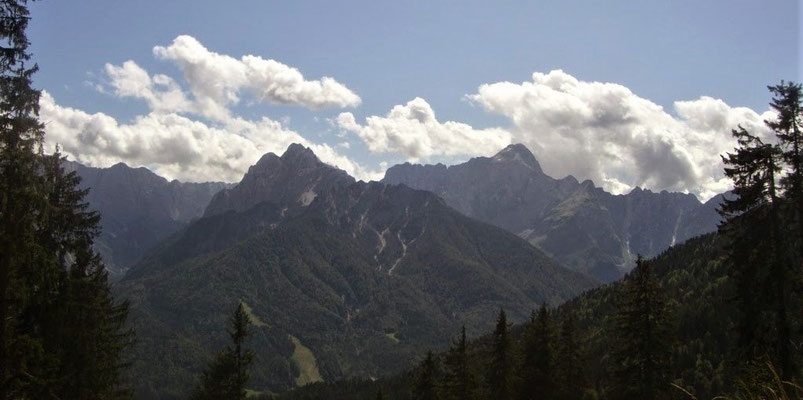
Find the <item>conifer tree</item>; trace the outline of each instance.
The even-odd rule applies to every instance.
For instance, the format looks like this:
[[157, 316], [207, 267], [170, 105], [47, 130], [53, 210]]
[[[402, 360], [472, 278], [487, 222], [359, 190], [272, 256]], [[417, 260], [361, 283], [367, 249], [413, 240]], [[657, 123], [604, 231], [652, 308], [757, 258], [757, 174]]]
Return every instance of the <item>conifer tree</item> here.
[[75, 172], [65, 172], [61, 155], [57, 153], [43, 157], [41, 174], [47, 198], [37, 229], [37, 241], [43, 249], [37, 260], [40, 288], [46, 288], [47, 293], [31, 298], [31, 307], [23, 314], [30, 330], [41, 329], [41, 345], [48, 354], [57, 356], [59, 369], [48, 386], [49, 392], [60, 399], [102, 399], [127, 398], [128, 392], [120, 387], [119, 376], [125, 365], [122, 359], [123, 352], [131, 344], [133, 332], [124, 327], [128, 312], [128, 302], [117, 304], [111, 294], [107, 271], [99, 256], [91, 246], [98, 233], [99, 214], [88, 210], [88, 204], [83, 200], [88, 190], [78, 189], [80, 179]]
[[[772, 362], [785, 379], [793, 372], [791, 352], [791, 323], [788, 309], [794, 270], [800, 271], [799, 266], [795, 267], [795, 254], [792, 250], [795, 240], [784, 234], [783, 209], [778, 183], [782, 168], [783, 151], [779, 145], [766, 143], [740, 127], [733, 131], [739, 146], [734, 153], [729, 153], [723, 159], [726, 166], [724, 174], [733, 180], [735, 198], [725, 200], [719, 212], [728, 219], [719, 229], [730, 239], [728, 255], [729, 274], [733, 281], [740, 310], [739, 327], [739, 356], [745, 362], [762, 364], [767, 361]], [[796, 123], [782, 122], [784, 112], [779, 110], [780, 120], [766, 123], [772, 128], [783, 129]]]
[[0, 117], [0, 400], [23, 396], [25, 358], [41, 354], [35, 340], [23, 335], [20, 326], [20, 311], [26, 306], [27, 292], [30, 288], [23, 275], [25, 269], [31, 269], [33, 262], [32, 257], [37, 251], [34, 235], [36, 208], [41, 200], [37, 191], [38, 183], [36, 152], [42, 141], [44, 126], [37, 120], [39, 92], [31, 88], [31, 79], [37, 68], [25, 63], [31, 59], [27, 50], [29, 44], [25, 32], [29, 18], [25, 1], [3, 1], [0, 5]]
[[446, 355], [444, 362], [446, 377], [445, 375], [444, 389], [447, 399], [460, 400], [467, 399], [469, 400], [477, 398], [477, 390], [475, 377], [471, 369], [467, 349], [467, 343], [465, 326], [463, 325], [460, 336], [454, 343]]
[[29, 65], [28, 41], [25, 32], [29, 19], [26, 0], [5, 0], [0, 3], [0, 149], [0, 400], [21, 398], [110, 399], [125, 397], [127, 393], [120, 388], [119, 376], [124, 364], [121, 360], [122, 352], [130, 340], [130, 333], [124, 329], [128, 304], [116, 304], [110, 292], [105, 269], [91, 246], [97, 234], [99, 217], [88, 210], [84, 199], [86, 192], [78, 189], [79, 179], [75, 174], [64, 172], [60, 155], [44, 156], [42, 152], [44, 129], [38, 118], [40, 92], [31, 87], [32, 77], [38, 67]]
[[549, 400], [554, 398], [554, 380], [552, 368], [553, 363], [552, 356], [552, 324], [550, 314], [546, 304], [542, 304], [537, 313], [533, 311], [531, 318], [525, 329], [522, 350], [521, 383], [519, 391], [520, 400], [538, 399]]
[[232, 342], [232, 346], [228, 346], [224, 351], [220, 352], [203, 373], [200, 385], [192, 395], [193, 399], [201, 400], [224, 399], [246, 399], [246, 388], [249, 378], [248, 369], [253, 360], [253, 352], [243, 347], [245, 339], [251, 335], [250, 324], [250, 319], [242, 303], [239, 304], [230, 320], [232, 329], [228, 332]]
[[581, 399], [586, 385], [587, 379], [582, 347], [576, 331], [574, 317], [571, 315], [566, 315], [561, 322], [555, 355], [555, 398], [564, 400], [577, 399]]
[[779, 181], [782, 191], [783, 214], [781, 221], [781, 230], [782, 262], [788, 268], [778, 267], [780, 275], [777, 279], [785, 279], [789, 282], [777, 282], [776, 289], [779, 285], [790, 286], [780, 289], [779, 300], [784, 302], [785, 306], [776, 305], [777, 312], [782, 313], [784, 309], [792, 310], [788, 324], [788, 333], [779, 325], [779, 341], [789, 340], [794, 344], [785, 348], [779, 348], [777, 352], [787, 351], [788, 356], [781, 355], [779, 363], [783, 375], [788, 379], [795, 370], [800, 371], [800, 361], [803, 357], [803, 350], [800, 339], [794, 341], [794, 333], [798, 338], [803, 337], [803, 313], [793, 311], [803, 309], [803, 134], [803, 110], [801, 106], [802, 84], [783, 81], [778, 85], [768, 87], [774, 96], [770, 105], [777, 114], [777, 119], [770, 121], [765, 121], [766, 125], [775, 132], [785, 167], [785, 174]]
[[800, 220], [803, 216], [803, 137], [801, 133], [803, 122], [803, 110], [801, 110], [801, 97], [803, 93], [803, 86], [791, 82], [787, 83], [782, 81], [779, 85], [767, 87], [773, 94], [773, 99], [770, 105], [777, 114], [777, 119], [765, 122], [768, 127], [776, 133], [781, 151], [781, 156], [787, 167], [787, 174], [779, 180], [786, 196], [793, 205], [792, 210], [797, 232], [792, 233], [797, 236], [798, 246], [803, 238], [803, 225]]
[[419, 372], [415, 384], [413, 392], [413, 397], [418, 400], [435, 400], [439, 398], [437, 384], [437, 367], [435, 357], [431, 350], [427, 352], [426, 356], [419, 366]]
[[614, 344], [612, 356], [613, 365], [612, 372], [613, 386], [611, 391], [613, 399], [641, 399], [650, 400], [664, 398], [670, 386], [671, 350], [671, 332], [672, 326], [670, 312], [666, 298], [649, 264], [639, 255], [634, 269], [625, 279], [619, 301], [612, 334]]
[[492, 351], [487, 371], [487, 387], [491, 398], [502, 400], [508, 400], [513, 398], [514, 378], [514, 353], [512, 343], [509, 332], [510, 327], [507, 321], [505, 312], [501, 308], [497, 321], [496, 327], [492, 335]]

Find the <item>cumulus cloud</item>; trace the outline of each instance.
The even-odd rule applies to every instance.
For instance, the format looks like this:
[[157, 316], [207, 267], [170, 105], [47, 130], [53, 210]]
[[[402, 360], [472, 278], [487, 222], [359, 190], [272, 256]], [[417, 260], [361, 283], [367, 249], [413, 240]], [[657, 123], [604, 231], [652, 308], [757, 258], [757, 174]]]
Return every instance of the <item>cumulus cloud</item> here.
[[739, 124], [760, 135], [769, 135], [762, 120], [773, 117], [770, 112], [759, 114], [748, 108], [729, 106], [721, 100], [705, 97], [695, 100], [674, 102], [674, 116], [658, 105], [633, 93], [627, 88], [619, 84], [581, 81], [560, 70], [545, 73], [533, 73], [532, 81], [520, 83], [502, 82], [481, 85], [477, 93], [467, 97], [489, 112], [502, 115], [512, 120], [512, 141], [524, 143], [533, 151], [546, 171], [554, 176], [573, 175], [582, 179], [588, 178], [615, 192], [624, 192], [636, 186], [657, 190], [688, 191], [706, 199], [729, 188], [729, 181], [723, 176], [720, 155], [733, 150], [735, 143], [729, 132]]
[[306, 80], [298, 70], [275, 61], [249, 55], [238, 59], [211, 52], [191, 36], [178, 36], [169, 47], [154, 47], [154, 53], [158, 58], [175, 62], [183, 72], [189, 91], [185, 91], [172, 77], [160, 74], [152, 75], [131, 59], [120, 65], [106, 64], [104, 83], [94, 86], [101, 91], [123, 98], [136, 98], [148, 103], [149, 112], [123, 124], [105, 113], [90, 114], [80, 110], [59, 105], [49, 93], [43, 92], [40, 101], [40, 119], [46, 123], [46, 145], [51, 151], [57, 143], [69, 158], [92, 166], [106, 167], [121, 161], [133, 166], [146, 166], [163, 176], [188, 181], [238, 181], [251, 165], [267, 152], [282, 154], [291, 143], [299, 143], [311, 148], [322, 161], [338, 167], [357, 178], [368, 180], [381, 178], [382, 172], [371, 170], [340, 154], [329, 145], [310, 142], [281, 123], [264, 117], [258, 120], [247, 120], [233, 113], [230, 107], [240, 102], [242, 92], [246, 92], [259, 102], [301, 105], [312, 109], [353, 106], [360, 104], [360, 98], [345, 86], [328, 77], [317, 80]]
[[322, 161], [340, 168], [359, 179], [374, 180], [381, 178], [381, 172], [370, 170], [340, 154], [328, 145], [312, 143], [298, 134], [267, 118], [256, 121], [233, 117], [217, 127], [179, 114], [155, 111], [136, 117], [131, 123], [120, 123], [114, 118], [103, 113], [90, 114], [80, 110], [58, 105], [52, 95], [43, 91], [40, 101], [40, 118], [46, 125], [46, 147], [52, 151], [57, 143], [68, 158], [92, 166], [107, 167], [121, 161], [133, 166], [146, 166], [163, 177], [188, 181], [239, 181], [248, 168], [267, 152], [282, 154], [291, 143], [300, 143], [311, 148]]
[[133, 61], [129, 60], [118, 66], [106, 63], [105, 70], [114, 94], [120, 97], [128, 97], [144, 99], [152, 110], [162, 112], [190, 112], [194, 109], [184, 92], [174, 80], [166, 75], [158, 74], [152, 77], [142, 68]]
[[511, 134], [501, 129], [475, 129], [466, 124], [452, 121], [438, 122], [431, 106], [423, 98], [416, 98], [403, 105], [395, 105], [385, 117], [375, 116], [367, 117], [365, 125], [359, 124], [352, 113], [341, 113], [335, 121], [340, 128], [358, 135], [372, 153], [400, 153], [412, 162], [434, 156], [448, 156], [462, 154], [489, 154], [497, 151], [510, 143]]
[[274, 60], [246, 54], [239, 59], [210, 51], [194, 38], [187, 35], [181, 35], [174, 39], [170, 46], [154, 46], [153, 53], [159, 59], [173, 62], [183, 71], [184, 77], [196, 102], [197, 111], [208, 118], [220, 120], [229, 117], [229, 107], [240, 102], [242, 91], [250, 94], [255, 100], [276, 104], [290, 104], [299, 105], [315, 110], [332, 107], [347, 107], [360, 105], [361, 100], [359, 96], [342, 84], [330, 77], [324, 77], [319, 80], [306, 80], [299, 70]]

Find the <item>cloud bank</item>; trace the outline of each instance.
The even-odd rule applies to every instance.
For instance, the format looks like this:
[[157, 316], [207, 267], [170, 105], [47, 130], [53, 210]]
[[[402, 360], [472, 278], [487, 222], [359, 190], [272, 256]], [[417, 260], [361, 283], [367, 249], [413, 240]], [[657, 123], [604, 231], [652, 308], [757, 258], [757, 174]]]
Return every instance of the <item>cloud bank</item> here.
[[[729, 189], [730, 181], [724, 177], [720, 156], [736, 147], [729, 131], [739, 125], [766, 138], [772, 137], [762, 121], [775, 117], [768, 111], [760, 114], [748, 108], [728, 106], [724, 101], [704, 96], [694, 100], [674, 102], [671, 112], [618, 84], [582, 81], [558, 69], [545, 73], [534, 72], [532, 80], [520, 83], [502, 82], [484, 84], [466, 98], [487, 112], [507, 117], [511, 126], [479, 129], [457, 121], [438, 121], [435, 111], [422, 97], [392, 108], [385, 116], [367, 116], [362, 123], [350, 112], [341, 112], [333, 122], [343, 133], [357, 136], [372, 154], [398, 154], [413, 162], [460, 155], [491, 155], [510, 143], [521, 142], [533, 151], [546, 172], [556, 178], [571, 174], [580, 179], [591, 179], [611, 192], [624, 193], [635, 187], [695, 193], [704, 200]], [[168, 46], [156, 46], [153, 50], [155, 58], [173, 63], [183, 72], [183, 82], [162, 74], [151, 74], [133, 61], [105, 65], [105, 81], [98, 89], [115, 97], [140, 99], [148, 105], [149, 111], [124, 124], [103, 113], [92, 114], [59, 105], [49, 93], [42, 94], [41, 117], [47, 124], [47, 143], [51, 148], [58, 142], [69, 157], [93, 166], [107, 166], [120, 161], [137, 166], [144, 165], [167, 177], [191, 181], [208, 180], [236, 181], [265, 152], [281, 153], [293, 141], [311, 147], [323, 161], [339, 167], [359, 179], [380, 179], [383, 171], [371, 170], [337, 152], [352, 147], [348, 140], [332, 146], [309, 142], [300, 134], [271, 119], [248, 120], [235, 114], [232, 108], [245, 98], [254, 103], [291, 104], [316, 110], [327, 107], [353, 107], [362, 103], [359, 96], [330, 77], [308, 81], [296, 68], [251, 54], [238, 58], [212, 52], [191, 36], [179, 36]]]
[[636, 186], [658, 190], [683, 191], [694, 193], [705, 199], [729, 189], [731, 183], [723, 175], [720, 154], [733, 150], [736, 144], [730, 133], [739, 124], [760, 135], [769, 135], [762, 120], [772, 118], [770, 111], [760, 114], [745, 107], [731, 107], [721, 100], [705, 97], [689, 101], [674, 102], [674, 116], [660, 106], [631, 92], [628, 88], [617, 84], [581, 81], [560, 70], [547, 73], [534, 73], [531, 82], [516, 83], [502, 82], [481, 85], [476, 93], [467, 97], [488, 112], [505, 116], [512, 122], [512, 141], [524, 143], [532, 150], [547, 173], [559, 177], [570, 174], [581, 179], [591, 179], [611, 191], [619, 193], [626, 192]]
[[352, 113], [341, 113], [336, 120], [337, 125], [342, 129], [356, 134], [366, 145], [372, 153], [400, 153], [411, 161], [425, 160], [435, 156], [449, 156], [463, 154], [490, 154], [509, 144], [511, 140], [511, 133], [497, 128], [478, 130], [466, 124], [452, 121], [439, 123], [431, 106], [423, 98], [416, 98], [403, 105], [396, 105], [385, 117], [373, 116], [367, 117], [365, 125], [359, 125]]
[[351, 112], [341, 113], [335, 122], [342, 130], [356, 134], [372, 153], [399, 153], [411, 161], [427, 160], [432, 157], [459, 155], [490, 155], [512, 142], [523, 143], [534, 153], [546, 172], [555, 177], [573, 175], [579, 179], [590, 179], [613, 193], [625, 193], [637, 186], [644, 188], [694, 193], [704, 200], [730, 189], [731, 183], [724, 175], [720, 155], [733, 150], [736, 145], [730, 131], [739, 125], [769, 140], [771, 136], [763, 121], [774, 117], [769, 111], [760, 114], [748, 108], [728, 106], [724, 101], [705, 96], [695, 100], [674, 102], [673, 114], [619, 84], [581, 81], [559, 69], [546, 73], [534, 73], [531, 81], [521, 83], [501, 82], [481, 85], [475, 94], [465, 96], [487, 112], [504, 116], [510, 120], [511, 127], [479, 129], [458, 122], [438, 122], [431, 106], [421, 98], [394, 107], [384, 116], [368, 116], [361, 125]]
[[248, 92], [258, 101], [298, 105], [314, 109], [326, 107], [344, 107], [360, 104], [360, 98], [346, 87], [331, 78], [309, 81], [296, 69], [277, 62], [254, 56], [244, 56], [241, 60], [211, 52], [190, 36], [178, 36], [170, 47], [155, 47], [154, 52], [159, 58], [176, 62], [184, 74], [185, 80], [190, 89], [188, 94], [172, 77], [160, 74], [152, 75], [133, 61], [127, 61], [119, 66], [107, 64], [105, 70], [107, 81], [99, 90], [118, 97], [139, 99], [147, 103], [149, 111], [124, 124], [103, 113], [92, 114], [76, 109], [59, 105], [50, 93], [43, 92], [40, 101], [40, 118], [46, 125], [46, 145], [51, 151], [57, 143], [69, 158], [92, 166], [105, 167], [121, 161], [133, 166], [146, 166], [164, 177], [188, 181], [238, 181], [251, 165], [267, 152], [282, 153], [292, 143], [300, 143], [311, 148], [321, 160], [338, 167], [359, 179], [381, 179], [381, 171], [372, 171], [342, 155], [329, 145], [312, 143], [296, 132], [271, 119], [248, 120], [234, 114], [230, 108], [240, 101], [241, 92]]

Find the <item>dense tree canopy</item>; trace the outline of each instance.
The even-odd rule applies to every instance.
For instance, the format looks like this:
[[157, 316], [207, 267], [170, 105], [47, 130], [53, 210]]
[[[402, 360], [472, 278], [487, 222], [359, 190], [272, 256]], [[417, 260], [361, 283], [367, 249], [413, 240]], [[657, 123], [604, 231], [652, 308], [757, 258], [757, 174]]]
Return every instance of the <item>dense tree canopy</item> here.
[[44, 131], [38, 116], [40, 92], [31, 87], [31, 80], [38, 67], [29, 64], [28, 41], [25, 32], [29, 19], [26, 0], [0, 2], [0, 145], [0, 399], [34, 398], [103, 399], [126, 398], [128, 394], [121, 384], [120, 373], [124, 366], [123, 351], [131, 341], [131, 332], [124, 327], [128, 309], [127, 303], [116, 303], [111, 293], [106, 270], [92, 246], [98, 231], [99, 215], [89, 211], [84, 199], [86, 191], [78, 189], [79, 177], [63, 170], [61, 154], [44, 155], [42, 151]]
[[639, 256], [635, 268], [625, 280], [614, 321], [612, 336], [614, 347], [612, 360], [613, 384], [611, 392], [613, 399], [655, 399], [664, 398], [669, 389], [671, 365], [671, 333], [672, 325], [669, 306], [664, 293], [649, 264]]
[[730, 240], [728, 262], [736, 290], [735, 296], [740, 306], [738, 355], [748, 370], [744, 373], [751, 376], [750, 365], [762, 365], [767, 361], [776, 366], [783, 377], [788, 379], [799, 372], [797, 362], [801, 353], [799, 343], [793, 337], [801, 332], [801, 297], [800, 284], [803, 273], [801, 209], [803, 203], [801, 193], [801, 138], [800, 133], [801, 113], [800, 104], [802, 87], [798, 84], [782, 82], [769, 88], [774, 96], [771, 106], [776, 112], [776, 118], [765, 123], [776, 135], [770, 140], [764, 140], [740, 127], [732, 132], [739, 146], [723, 160], [726, 166], [724, 173], [734, 181], [733, 198], [725, 200], [720, 211], [727, 219], [720, 229]]

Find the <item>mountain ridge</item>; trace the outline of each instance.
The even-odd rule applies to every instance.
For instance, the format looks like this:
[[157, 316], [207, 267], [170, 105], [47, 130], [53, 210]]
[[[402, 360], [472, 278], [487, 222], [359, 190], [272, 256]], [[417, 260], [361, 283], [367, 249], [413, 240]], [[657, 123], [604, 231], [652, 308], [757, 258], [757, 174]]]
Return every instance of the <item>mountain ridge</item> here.
[[[439, 347], [463, 324], [476, 333], [491, 327], [488, 318], [504, 306], [513, 321], [524, 321], [541, 302], [556, 304], [599, 283], [563, 267], [522, 239], [502, 229], [461, 215], [433, 193], [399, 185], [338, 179], [329, 186], [316, 184], [318, 177], [341, 172], [322, 163], [309, 164], [305, 158], [297, 161], [314, 169], [297, 168], [287, 158], [266, 156], [274, 170], [255, 173], [230, 191], [256, 196], [225, 204], [254, 204], [244, 211], [233, 208], [203, 216], [169, 239], [130, 270], [120, 284], [119, 293], [131, 300], [132, 318], [141, 342], [135, 351], [139, 362], [133, 370], [142, 398], [163, 396], [158, 387], [172, 393], [184, 392], [204, 361], [201, 355], [225, 339], [213, 330], [223, 327], [231, 305], [242, 299], [267, 326], [256, 330], [254, 341], [259, 366], [253, 373], [260, 390], [282, 391], [294, 386], [299, 373], [289, 356], [294, 342], [287, 338], [294, 337], [314, 354], [323, 380], [387, 375], [412, 365], [422, 349]], [[157, 365], [172, 365], [178, 380], [155, 373]], [[316, 194], [306, 205], [298, 199], [315, 184]], [[302, 171], [289, 181], [287, 174], [294, 170]]]
[[101, 255], [113, 279], [121, 277], [127, 269], [137, 262], [141, 256], [163, 239], [180, 230], [191, 221], [201, 216], [205, 207], [214, 194], [230, 185], [220, 182], [187, 183], [176, 180], [169, 181], [144, 167], [133, 168], [121, 162], [107, 168], [88, 167], [77, 162], [64, 160], [64, 168], [69, 171], [75, 171], [81, 178], [80, 187], [89, 191], [85, 199], [92, 210], [99, 212], [101, 217], [101, 232], [95, 243], [95, 248]]
[[531, 152], [522, 144], [513, 144], [490, 157], [475, 157], [464, 163], [450, 166], [401, 164], [389, 167], [382, 182], [405, 185], [438, 193], [450, 206], [467, 215], [503, 228], [520, 236], [573, 269], [589, 274], [603, 281], [616, 280], [630, 269], [637, 253], [650, 257], [675, 244], [695, 236], [715, 230], [720, 218], [716, 211], [718, 196], [702, 204], [693, 194], [657, 192], [636, 187], [629, 194], [613, 195], [596, 186], [589, 179], [579, 183], [572, 175], [557, 180], [545, 174]]

